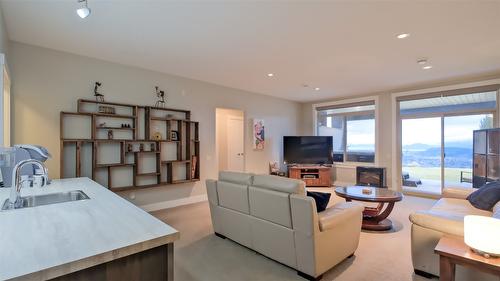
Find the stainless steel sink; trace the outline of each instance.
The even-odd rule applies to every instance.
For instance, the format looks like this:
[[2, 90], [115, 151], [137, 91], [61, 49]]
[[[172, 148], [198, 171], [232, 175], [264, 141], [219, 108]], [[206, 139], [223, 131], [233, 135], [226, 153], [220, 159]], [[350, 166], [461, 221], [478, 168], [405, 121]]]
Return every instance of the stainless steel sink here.
[[[33, 207], [45, 205], [55, 204], [67, 202], [83, 200], [90, 199], [83, 191], [79, 190], [64, 192], [48, 194], [31, 196], [21, 197], [22, 203], [15, 207], [15, 209]], [[8, 210], [12, 209], [10, 206], [8, 199], [7, 199], [2, 206], [2, 210]]]

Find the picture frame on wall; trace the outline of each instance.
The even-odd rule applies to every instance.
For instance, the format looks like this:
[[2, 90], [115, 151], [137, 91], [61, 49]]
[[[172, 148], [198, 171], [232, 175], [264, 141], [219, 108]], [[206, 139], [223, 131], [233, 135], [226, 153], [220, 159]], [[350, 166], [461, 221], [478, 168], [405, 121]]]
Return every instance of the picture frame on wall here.
[[262, 119], [253, 119], [253, 134], [252, 132], [253, 138], [253, 149], [256, 150], [263, 150], [265, 146], [265, 131], [264, 120]]

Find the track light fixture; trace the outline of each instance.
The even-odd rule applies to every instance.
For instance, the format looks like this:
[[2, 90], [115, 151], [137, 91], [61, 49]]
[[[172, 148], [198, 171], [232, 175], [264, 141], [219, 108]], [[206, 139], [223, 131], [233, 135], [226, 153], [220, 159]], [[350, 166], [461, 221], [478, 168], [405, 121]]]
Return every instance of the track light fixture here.
[[87, 0], [77, 0], [79, 4], [80, 3], [84, 3], [82, 7], [76, 10], [76, 12], [80, 18], [84, 19], [85, 18], [89, 16], [91, 12], [90, 8], [88, 8], [88, 5]]

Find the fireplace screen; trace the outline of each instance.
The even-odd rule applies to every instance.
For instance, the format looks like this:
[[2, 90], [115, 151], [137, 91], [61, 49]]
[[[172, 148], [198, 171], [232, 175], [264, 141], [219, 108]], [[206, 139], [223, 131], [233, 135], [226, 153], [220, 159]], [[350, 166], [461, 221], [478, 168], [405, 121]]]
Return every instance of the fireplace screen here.
[[386, 183], [385, 181], [386, 175], [385, 168], [365, 167], [357, 167], [356, 171], [357, 185], [363, 186], [386, 187]]

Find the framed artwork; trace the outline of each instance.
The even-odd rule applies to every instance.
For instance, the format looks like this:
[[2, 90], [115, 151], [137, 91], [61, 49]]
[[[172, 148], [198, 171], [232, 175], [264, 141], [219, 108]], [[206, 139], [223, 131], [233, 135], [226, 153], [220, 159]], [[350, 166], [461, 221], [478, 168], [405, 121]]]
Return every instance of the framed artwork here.
[[253, 149], [256, 150], [263, 150], [265, 145], [265, 131], [264, 120], [260, 119], [254, 119], [253, 122]]

